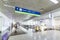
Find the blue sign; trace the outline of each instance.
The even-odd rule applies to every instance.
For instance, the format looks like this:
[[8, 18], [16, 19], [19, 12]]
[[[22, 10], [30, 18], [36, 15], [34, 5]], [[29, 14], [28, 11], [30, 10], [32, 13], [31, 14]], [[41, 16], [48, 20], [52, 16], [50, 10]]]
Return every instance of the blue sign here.
[[19, 12], [17, 13], [21, 12], [22, 14], [22, 11], [25, 15], [27, 13], [28, 14], [32, 14], [39, 15], [40, 17], [41, 13], [36, 11], [25, 9], [26, 8], [15, 7], [15, 11]]

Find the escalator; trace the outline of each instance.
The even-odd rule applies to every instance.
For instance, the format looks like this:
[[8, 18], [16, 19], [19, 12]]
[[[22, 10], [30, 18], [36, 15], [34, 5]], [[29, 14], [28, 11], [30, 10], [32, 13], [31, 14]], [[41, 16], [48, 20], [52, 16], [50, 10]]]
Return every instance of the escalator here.
[[[16, 35], [22, 34], [26, 34], [27, 33], [27, 29], [21, 26], [19, 26], [18, 30], [17, 28], [17, 33], [16, 34], [13, 32], [11, 32], [11, 36]], [[13, 30], [12, 29], [12, 31], [13, 31]]]

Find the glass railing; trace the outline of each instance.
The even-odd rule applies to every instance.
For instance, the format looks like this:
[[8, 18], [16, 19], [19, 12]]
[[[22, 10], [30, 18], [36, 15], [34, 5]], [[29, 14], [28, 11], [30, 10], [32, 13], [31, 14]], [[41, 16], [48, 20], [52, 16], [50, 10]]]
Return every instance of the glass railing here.
[[8, 40], [10, 33], [10, 28], [7, 28], [7, 29], [3, 31], [1, 36], [2, 38], [2, 40]]
[[1, 40], [1, 30], [0, 32], [0, 40]]

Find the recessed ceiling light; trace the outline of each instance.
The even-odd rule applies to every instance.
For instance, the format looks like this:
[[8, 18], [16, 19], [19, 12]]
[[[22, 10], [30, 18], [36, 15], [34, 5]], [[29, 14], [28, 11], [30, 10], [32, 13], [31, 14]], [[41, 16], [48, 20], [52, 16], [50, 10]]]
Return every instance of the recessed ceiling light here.
[[49, 0], [55, 4], [59, 3], [58, 0]]

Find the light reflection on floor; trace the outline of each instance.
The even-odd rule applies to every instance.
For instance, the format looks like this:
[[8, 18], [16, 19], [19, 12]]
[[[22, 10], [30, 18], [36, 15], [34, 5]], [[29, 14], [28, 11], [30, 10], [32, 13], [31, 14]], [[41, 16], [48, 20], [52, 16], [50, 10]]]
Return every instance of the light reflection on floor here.
[[27, 34], [21, 35], [12, 36], [8, 39], [11, 40], [60, 40], [60, 31], [52, 30], [50, 31], [38, 32], [33, 34], [33, 36], [28, 36]]

